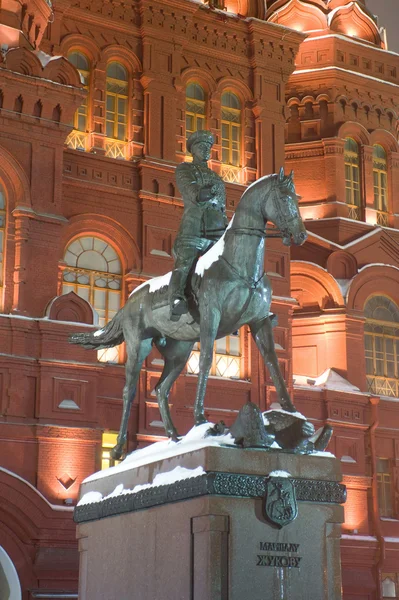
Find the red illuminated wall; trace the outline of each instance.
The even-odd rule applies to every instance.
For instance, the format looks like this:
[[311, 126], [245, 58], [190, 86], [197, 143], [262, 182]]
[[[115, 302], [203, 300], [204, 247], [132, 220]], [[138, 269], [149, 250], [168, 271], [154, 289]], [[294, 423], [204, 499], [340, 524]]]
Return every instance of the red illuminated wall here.
[[[304, 246], [290, 251], [277, 240], [268, 241], [266, 268], [273, 283], [274, 309], [280, 319], [275, 333], [280, 363], [300, 410], [320, 426], [328, 420], [336, 431], [330, 449], [341, 461], [348, 493], [342, 551], [345, 600], [380, 598], [380, 576], [396, 572], [399, 530], [397, 519], [381, 520], [378, 515], [376, 458], [390, 459], [395, 515], [399, 516], [398, 496], [399, 424], [395, 403], [367, 392], [364, 347], [364, 304], [374, 292], [399, 300], [397, 209], [394, 193], [398, 177], [397, 119], [399, 56], [385, 52], [379, 31], [363, 2], [278, 0], [265, 7], [253, 0], [225, 4], [229, 12], [185, 0], [151, 4], [147, 0], [123, 6], [99, 1], [29, 5], [23, 16], [20, 5], [11, 1], [0, 15], [0, 36], [10, 36], [1, 68], [0, 182], [6, 198], [6, 214], [0, 348], [0, 495], [4, 509], [0, 517], [0, 543], [16, 567], [25, 599], [32, 597], [29, 590], [77, 591], [77, 549], [69, 501], [76, 502], [80, 481], [100, 467], [102, 431], [119, 429], [124, 366], [98, 362], [95, 352], [68, 345], [68, 334], [93, 328], [93, 312], [88, 303], [73, 294], [60, 297], [64, 251], [70, 242], [82, 235], [100, 237], [116, 250], [122, 266], [124, 299], [141, 282], [172, 268], [171, 249], [183, 207], [175, 190], [174, 169], [184, 158], [186, 82], [198, 81], [207, 92], [206, 120], [216, 139], [210, 166], [222, 172], [220, 114], [222, 92], [233, 89], [242, 102], [242, 132], [241, 183], [227, 182], [228, 213], [232, 215], [246, 184], [258, 177], [277, 170], [284, 161], [293, 170], [309, 238]], [[249, 398], [265, 410], [277, 397], [246, 330], [242, 336], [241, 380], [209, 379], [206, 404], [207, 418], [231, 423], [240, 407]], [[105, 77], [108, 61], [120, 61], [129, 72], [126, 160], [106, 157]], [[155, 351], [145, 362], [129, 425], [129, 450], [157, 439], [163, 434], [153, 390], [161, 369]], [[86, 152], [65, 146], [74, 113], [85, 95], [77, 70], [64, 58], [73, 50], [85, 53], [91, 68]], [[363, 219], [351, 220], [345, 199], [344, 138], [352, 137], [362, 146]], [[378, 227], [373, 193], [372, 146], [377, 143], [386, 147], [389, 163], [389, 227]], [[191, 428], [196, 376], [181, 376], [171, 394], [172, 412], [181, 433]], [[59, 406], [67, 398], [77, 409]]]

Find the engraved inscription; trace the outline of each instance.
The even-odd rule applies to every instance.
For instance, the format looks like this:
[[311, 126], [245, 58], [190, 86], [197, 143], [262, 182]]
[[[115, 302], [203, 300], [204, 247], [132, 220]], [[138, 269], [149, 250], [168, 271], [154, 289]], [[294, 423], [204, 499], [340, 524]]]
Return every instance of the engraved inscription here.
[[289, 555], [281, 554], [257, 554], [257, 561], [256, 566], [287, 568], [299, 568], [302, 557], [298, 556], [294, 556], [290, 555], [293, 553], [297, 554], [299, 550], [299, 544], [291, 543], [260, 542], [259, 546], [260, 552], [277, 552], [286, 553]]

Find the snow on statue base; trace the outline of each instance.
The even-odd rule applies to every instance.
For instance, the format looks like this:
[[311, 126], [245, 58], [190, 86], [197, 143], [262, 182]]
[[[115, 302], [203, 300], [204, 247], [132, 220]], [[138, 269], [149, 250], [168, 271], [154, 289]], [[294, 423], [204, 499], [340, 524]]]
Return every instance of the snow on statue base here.
[[209, 423], [195, 428], [180, 442], [165, 441], [135, 452], [116, 467], [94, 474], [82, 484], [81, 499], [75, 511], [80, 551], [80, 600], [239, 600], [341, 600], [340, 549], [340, 526], [343, 521], [342, 504], [345, 500], [345, 488], [341, 483], [340, 463], [329, 453], [317, 452], [307, 455], [284, 452], [279, 449], [238, 448], [230, 434], [209, 437]]

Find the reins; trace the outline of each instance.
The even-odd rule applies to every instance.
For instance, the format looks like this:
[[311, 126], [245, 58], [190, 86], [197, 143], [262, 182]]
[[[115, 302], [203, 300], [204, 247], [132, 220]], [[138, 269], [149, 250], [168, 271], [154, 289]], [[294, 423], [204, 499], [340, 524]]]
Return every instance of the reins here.
[[264, 238], [282, 238], [282, 233], [277, 231], [273, 228], [266, 228], [265, 231], [260, 229], [248, 228], [232, 228], [226, 230], [226, 235], [232, 234], [237, 235], [250, 235], [259, 237]]

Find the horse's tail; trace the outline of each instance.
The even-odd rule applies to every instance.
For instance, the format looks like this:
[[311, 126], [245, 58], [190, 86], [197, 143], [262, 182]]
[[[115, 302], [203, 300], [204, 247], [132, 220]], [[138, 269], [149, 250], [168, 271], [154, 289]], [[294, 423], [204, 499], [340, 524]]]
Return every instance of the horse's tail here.
[[102, 349], [115, 347], [124, 341], [124, 335], [122, 326], [123, 320], [123, 307], [106, 326], [94, 332], [86, 333], [75, 333], [70, 335], [69, 342], [73, 344], [78, 344], [87, 349]]

